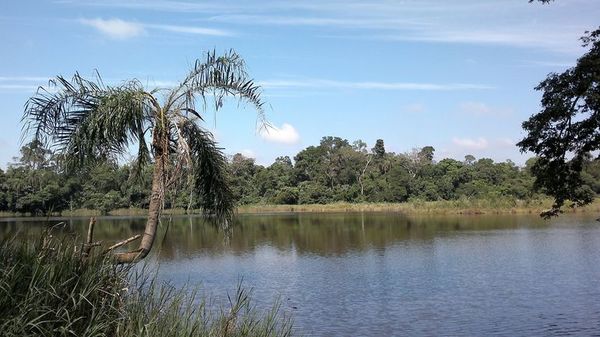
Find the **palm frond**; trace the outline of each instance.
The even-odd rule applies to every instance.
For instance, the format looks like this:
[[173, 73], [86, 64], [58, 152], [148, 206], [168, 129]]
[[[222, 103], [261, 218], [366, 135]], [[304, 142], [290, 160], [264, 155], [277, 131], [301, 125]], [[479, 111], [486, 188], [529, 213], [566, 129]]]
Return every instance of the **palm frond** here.
[[174, 91], [168, 101], [168, 107], [172, 110], [183, 110], [197, 114], [195, 106], [197, 99], [201, 100], [206, 111], [207, 105], [207, 98], [213, 98], [215, 112], [221, 108], [226, 97], [236, 97], [240, 102], [252, 104], [258, 112], [257, 121], [259, 129], [268, 126], [264, 109], [264, 103], [261, 97], [261, 89], [247, 74], [244, 61], [235, 51], [231, 50], [219, 56], [214, 50], [207, 53], [203, 61], [197, 60], [193, 68], [188, 75]]
[[149, 121], [149, 113], [152, 108], [147, 95], [138, 81], [131, 81], [115, 87], [106, 86], [98, 75], [94, 82], [86, 79], [76, 73], [70, 81], [60, 75], [49, 82], [50, 89], [40, 88], [35, 95], [27, 101], [23, 118], [24, 124], [24, 135], [32, 135], [34, 139], [50, 146], [59, 153], [65, 154], [65, 157], [80, 163], [97, 157], [122, 154], [132, 142], [139, 141], [142, 158], [148, 158], [144, 136], [145, 126]]
[[189, 120], [186, 120], [181, 123], [180, 129], [183, 137], [189, 146], [191, 162], [191, 174], [194, 185], [194, 190], [198, 193], [201, 206], [205, 214], [212, 216], [222, 224], [227, 225], [229, 220], [232, 216], [235, 205], [233, 196], [228, 179], [227, 169], [228, 170], [226, 158], [214, 140], [211, 133], [203, 129], [195, 123]]

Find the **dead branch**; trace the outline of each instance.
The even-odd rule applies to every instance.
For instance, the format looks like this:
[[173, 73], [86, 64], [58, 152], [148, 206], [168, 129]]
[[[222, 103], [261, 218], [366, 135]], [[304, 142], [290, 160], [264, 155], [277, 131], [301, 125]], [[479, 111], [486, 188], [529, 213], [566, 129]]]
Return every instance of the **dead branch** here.
[[87, 257], [90, 255], [91, 249], [99, 244], [98, 242], [96, 243], [93, 242], [93, 235], [94, 227], [96, 223], [96, 217], [91, 217], [90, 220], [88, 227], [87, 239], [85, 244], [83, 245], [82, 254], [83, 257]]
[[125, 240], [119, 242], [107, 248], [103, 253], [105, 254], [117, 248], [127, 244], [141, 238], [141, 235], [139, 234], [136, 235], [131, 237]]

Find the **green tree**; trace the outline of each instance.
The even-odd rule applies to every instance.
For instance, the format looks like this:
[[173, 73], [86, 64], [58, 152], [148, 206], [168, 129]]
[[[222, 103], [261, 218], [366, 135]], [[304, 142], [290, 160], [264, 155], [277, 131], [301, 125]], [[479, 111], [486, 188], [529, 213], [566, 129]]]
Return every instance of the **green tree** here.
[[582, 39], [584, 47], [589, 47], [589, 51], [579, 58], [576, 65], [559, 74], [553, 72], [535, 88], [543, 93], [541, 102], [542, 108], [540, 112], [532, 116], [522, 125], [528, 135], [517, 144], [522, 152], [531, 151], [538, 157], [531, 170], [536, 178], [535, 185], [556, 199], [551, 209], [541, 215], [548, 216], [557, 215], [567, 200], [572, 201], [572, 206], [590, 203], [594, 196], [584, 183], [581, 173], [591, 153], [600, 149], [600, 29], [585, 35]]
[[49, 163], [49, 159], [52, 154], [50, 150], [46, 149], [40, 141], [35, 139], [24, 146], [20, 150], [21, 156], [19, 160], [19, 165], [35, 170], [40, 169], [46, 167]]
[[404, 167], [397, 165], [391, 168], [388, 174], [386, 187], [385, 190], [385, 201], [392, 202], [403, 202], [407, 200], [409, 196], [410, 188], [410, 183], [411, 177]]
[[0, 170], [0, 211], [7, 211], [8, 209], [7, 186], [6, 183], [6, 176], [3, 170], [1, 168]]
[[323, 150], [320, 146], [310, 146], [297, 153], [294, 159], [295, 164], [294, 167], [294, 182], [296, 186], [305, 181], [314, 181], [326, 185], [327, 183], [327, 179], [324, 173], [325, 169], [322, 162]]
[[433, 160], [435, 149], [431, 146], [426, 146], [422, 148], [419, 153], [419, 157], [425, 162], [431, 163]]
[[376, 157], [376, 158], [381, 159], [384, 157], [386, 152], [383, 139], [377, 139], [376, 142], [375, 146], [373, 147], [372, 152]]
[[237, 152], [232, 158], [229, 166], [231, 174], [231, 183], [233, 195], [236, 201], [245, 204], [255, 201], [252, 197], [256, 194], [255, 189], [254, 176], [256, 172], [256, 166], [253, 158], [248, 158]]
[[210, 133], [200, 126], [201, 114], [196, 109], [196, 102], [199, 97], [204, 104], [208, 95], [214, 97], [214, 106], [217, 110], [222, 106], [226, 96], [234, 96], [255, 106], [262, 118], [263, 104], [260, 95], [260, 90], [248, 76], [242, 58], [232, 51], [219, 56], [214, 51], [208, 53], [203, 61], [198, 60], [183, 81], [173, 88], [146, 90], [138, 80], [131, 80], [117, 86], [106, 86], [98, 75], [94, 80], [87, 80], [76, 73], [70, 81], [60, 75], [50, 82], [51, 90], [42, 89], [26, 103], [24, 117], [26, 124], [25, 131], [31, 134], [34, 140], [50, 145], [64, 156], [68, 168], [87, 163], [99, 157], [112, 157], [124, 154], [132, 143], [137, 143], [137, 151], [135, 172], [139, 172], [150, 159], [154, 162], [148, 221], [138, 249], [129, 252], [116, 254], [117, 262], [133, 262], [146, 256], [152, 247], [165, 198], [165, 192], [184, 174], [188, 175], [199, 195], [201, 206], [205, 211], [226, 224], [233, 213], [234, 201], [227, 180], [227, 161]]
[[476, 158], [472, 155], [470, 154], [466, 154], [464, 158], [464, 163], [467, 165], [471, 165], [475, 162]]

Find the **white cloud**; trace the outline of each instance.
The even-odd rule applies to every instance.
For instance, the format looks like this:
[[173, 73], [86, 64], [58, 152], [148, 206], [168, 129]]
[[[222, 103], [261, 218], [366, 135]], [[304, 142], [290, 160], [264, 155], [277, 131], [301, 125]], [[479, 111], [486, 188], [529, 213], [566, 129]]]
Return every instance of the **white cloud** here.
[[506, 138], [501, 138], [497, 139], [498, 144], [501, 146], [510, 147], [514, 147], [515, 145], [515, 141], [514, 141], [510, 138], [504, 137]]
[[460, 108], [461, 112], [474, 115], [489, 115], [492, 110], [490, 107], [483, 103], [477, 102], [465, 102], [460, 105]]
[[451, 142], [444, 147], [440, 146], [439, 158], [447, 157], [462, 160], [465, 155], [469, 154], [473, 155], [477, 158], [491, 158], [497, 161], [503, 161], [509, 158], [519, 163], [523, 163], [530, 154], [521, 154], [515, 144], [514, 138], [504, 137], [499, 136], [486, 138], [482, 137], [476, 138], [461, 138], [457, 137], [453, 138]]
[[548, 67], [546, 68], [560, 68], [560, 69], [573, 67], [576, 63], [573, 61], [528, 61], [524, 63], [527, 66]]
[[458, 83], [443, 84], [429, 83], [395, 82], [356, 81], [342, 81], [323, 79], [303, 79], [301, 80], [273, 80], [261, 81], [257, 83], [264, 88], [278, 89], [283, 88], [318, 88], [341, 89], [376, 90], [409, 90], [432, 91], [463, 90], [476, 89], [474, 90], [492, 89], [492, 87], [478, 84]]
[[287, 123], [283, 123], [281, 127], [272, 126], [267, 128], [261, 129], [259, 133], [262, 138], [267, 141], [276, 143], [289, 144], [295, 144], [299, 141], [300, 137], [298, 133], [295, 128], [291, 125]]
[[485, 149], [489, 146], [489, 142], [484, 138], [480, 137], [476, 139], [466, 138], [458, 138], [456, 137], [452, 139], [453, 144], [462, 148], [470, 150], [481, 150]]
[[428, 42], [451, 43], [477, 44], [488, 45], [504, 45], [529, 48], [533, 47], [567, 53], [580, 52], [579, 43], [576, 37], [584, 31], [562, 32], [554, 32], [551, 40], [546, 33], [537, 31], [528, 31], [533, 28], [523, 27], [509, 31], [502, 28], [494, 30], [477, 29], [469, 30], [456, 29], [454, 30], [446, 30], [438, 28], [430, 29], [419, 30], [412, 32], [397, 34], [383, 34], [379, 36], [374, 35], [373, 38], [379, 38], [389, 40], [405, 41]]
[[503, 116], [510, 115], [513, 111], [512, 109], [504, 108], [500, 108], [492, 107], [484, 103], [480, 102], [465, 102], [460, 104], [459, 108], [461, 113], [476, 116]]
[[29, 76], [0, 76], [0, 81], [5, 82], [3, 81], [18, 82], [47, 82], [49, 78], [50, 77]]
[[191, 34], [211, 36], [229, 36], [234, 35], [230, 32], [225, 30], [202, 27], [158, 24], [141, 23], [137, 22], [127, 21], [119, 19], [107, 19], [98, 18], [94, 19], [80, 19], [79, 22], [83, 24], [94, 28], [100, 32], [114, 39], [126, 39], [136, 37], [144, 33], [149, 30], [157, 30], [175, 33]]
[[0, 76], [0, 92], [8, 92], [12, 93], [17, 92], [29, 92], [33, 93], [37, 90], [39, 86], [48, 84], [49, 77], [33, 76]]
[[240, 152], [243, 156], [247, 158], [251, 158], [255, 159], [257, 158], [256, 154], [253, 150], [249, 149], [244, 149], [240, 151]]
[[102, 1], [68, 0], [57, 0], [56, 3], [104, 8], [128, 9], [135, 10], [151, 10], [161, 12], [166, 12], [187, 13], [191, 12], [202, 13], [212, 13], [238, 9], [238, 7], [233, 6], [229, 6], [220, 2], [210, 3], [207, 2], [203, 3], [188, 1], [167, 1], [161, 0], [139, 1], [134, 1], [110, 0]]
[[207, 28], [191, 26], [167, 25], [150, 24], [146, 24], [145, 27], [150, 28], [171, 32], [180, 33], [192, 34], [214, 36], [229, 36], [233, 35], [231, 32], [219, 29]]
[[[590, 0], [569, 6], [562, 4], [548, 6], [542, 10], [538, 7], [521, 0], [508, 1], [504, 0], [482, 2], [475, 0], [464, 0], [460, 2], [438, 1], [381, 1], [375, 0], [367, 2], [345, 1], [320, 0], [296, 2], [278, 6], [272, 3], [261, 6], [261, 13], [239, 15], [240, 12], [250, 12], [249, 9], [239, 10], [237, 14], [222, 14], [211, 18], [210, 20], [240, 25], [307, 26], [322, 27], [330, 30], [353, 30], [352, 35], [326, 35], [330, 37], [378, 39], [441, 43], [463, 43], [483, 45], [506, 45], [516, 47], [535, 48], [567, 53], [581, 53], [578, 37], [587, 29], [594, 24], [598, 11]], [[291, 16], [286, 12], [293, 8], [302, 14]], [[511, 15], [498, 15], [499, 11]]]
[[351, 28], [378, 29], [388, 29], [396, 27], [419, 27], [426, 26], [429, 24], [418, 20], [404, 20], [396, 17], [387, 19], [383, 18], [369, 18], [347, 17], [343, 18], [333, 17], [311, 16], [288, 16], [266, 15], [244, 15], [236, 14], [234, 15], [225, 15], [215, 16], [209, 19], [218, 22], [223, 22], [239, 24], [270, 25], [293, 26], [321, 26], [328, 27]]
[[403, 110], [410, 113], [422, 113], [425, 111], [425, 107], [423, 104], [417, 103], [413, 103], [406, 106], [405, 106]]
[[34, 85], [18, 84], [1, 84], [0, 82], [0, 91], [29, 91], [34, 92], [39, 87]]
[[464, 0], [458, 1], [406, 0], [400, 1], [378, 0], [365, 1], [349, 0], [262, 1], [258, 7], [255, 2], [241, 1], [230, 1], [212, 2], [151, 0], [143, 1], [126, 1], [56, 0], [60, 3], [73, 6], [90, 6], [141, 11], [151, 10], [160, 12], [195, 13], [211, 14], [208, 20], [235, 25], [263, 25], [309, 27], [321, 27], [328, 30], [353, 31], [345, 37], [448, 43], [462, 43], [504, 45], [518, 47], [533, 48], [581, 54], [579, 37], [587, 30], [595, 26], [600, 10], [595, 0], [560, 1], [550, 6], [531, 4], [524, 0]]
[[80, 23], [94, 28], [104, 34], [112, 38], [119, 39], [125, 39], [135, 37], [140, 35], [144, 32], [144, 28], [142, 24], [137, 23], [123, 20], [119, 19], [105, 19], [97, 18], [95, 19], [79, 19]]

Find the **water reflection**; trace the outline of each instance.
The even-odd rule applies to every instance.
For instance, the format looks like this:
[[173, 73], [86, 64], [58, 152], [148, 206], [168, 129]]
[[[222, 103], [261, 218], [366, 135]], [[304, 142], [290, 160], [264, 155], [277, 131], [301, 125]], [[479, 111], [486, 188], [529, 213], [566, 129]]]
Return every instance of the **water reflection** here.
[[[382, 249], [406, 240], [417, 241], [431, 241], [440, 236], [451, 235], [455, 232], [510, 229], [519, 228], [541, 228], [549, 225], [536, 216], [430, 216], [410, 217], [400, 214], [364, 213], [343, 213], [341, 214], [307, 214], [243, 215], [237, 217], [230, 237], [226, 238], [223, 232], [206, 222], [200, 217], [189, 217], [183, 216], [163, 218], [157, 240], [160, 252], [160, 259], [174, 259], [191, 256], [195, 254], [222, 254], [226, 252], [236, 255], [246, 254], [262, 246], [270, 246], [282, 251], [294, 250], [300, 254], [339, 255], [371, 249]], [[89, 218], [26, 218], [0, 219], [0, 238], [12, 235], [32, 236], [41, 233], [44, 229], [63, 221], [67, 224], [58, 231], [65, 235], [84, 236]], [[141, 217], [99, 217], [95, 232], [95, 239], [110, 243], [132, 236], [144, 230], [145, 218]]]
[[[547, 222], [535, 215], [435, 216], [408, 217], [398, 214], [292, 214], [239, 216], [229, 240], [218, 230], [196, 217], [164, 218], [151, 261], [160, 261], [160, 277], [176, 285], [201, 284], [213, 294], [223, 296], [243, 277], [246, 285], [254, 289], [254, 297], [259, 307], [268, 308], [276, 296], [282, 300], [283, 310], [293, 314], [298, 330], [308, 336], [381, 336], [404, 335], [503, 336], [592, 335], [600, 333], [600, 263], [600, 225], [592, 215], [569, 215]], [[145, 218], [108, 218], [98, 219], [96, 239], [111, 243], [138, 233], [143, 229]], [[1, 219], [0, 237], [10, 236], [17, 232], [24, 237], [38, 234], [46, 227], [63, 219]], [[88, 218], [67, 219], [61, 234], [84, 237]]]

